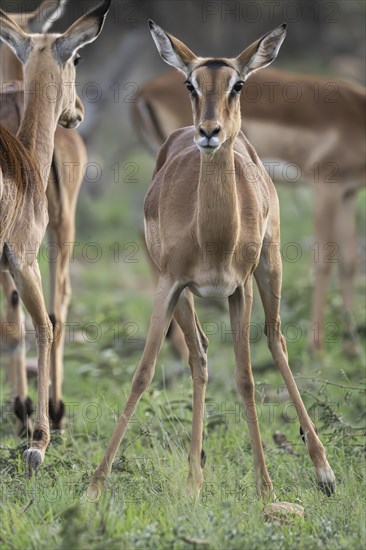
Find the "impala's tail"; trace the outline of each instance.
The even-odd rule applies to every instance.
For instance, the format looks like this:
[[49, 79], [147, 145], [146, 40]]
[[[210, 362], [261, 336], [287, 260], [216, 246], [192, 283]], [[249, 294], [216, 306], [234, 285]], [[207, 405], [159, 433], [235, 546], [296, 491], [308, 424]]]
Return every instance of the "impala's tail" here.
[[165, 141], [168, 136], [165, 135], [155, 111], [153, 104], [143, 97], [139, 96], [136, 102], [132, 103], [131, 114], [133, 125], [137, 132], [143, 143], [152, 154], [156, 156], [161, 146]]
[[0, 243], [4, 243], [11, 235], [12, 229], [15, 223], [19, 223], [19, 216], [26, 202], [30, 200], [34, 192], [40, 192], [41, 180], [38, 169], [32, 160], [29, 154], [19, 141], [4, 128], [0, 126], [0, 202]]

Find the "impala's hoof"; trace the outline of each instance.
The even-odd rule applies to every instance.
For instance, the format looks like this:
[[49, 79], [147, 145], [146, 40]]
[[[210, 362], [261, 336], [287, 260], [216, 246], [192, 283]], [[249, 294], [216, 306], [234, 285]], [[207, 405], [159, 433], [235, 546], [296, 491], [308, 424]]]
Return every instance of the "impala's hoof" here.
[[92, 502], [97, 502], [100, 498], [102, 493], [103, 487], [103, 483], [100, 481], [92, 481], [87, 490], [87, 495], [86, 493], [87, 500], [88, 500]]
[[94, 502], [98, 501], [103, 491], [104, 486], [110, 472], [105, 473], [104, 471], [97, 468], [94, 473], [86, 494], [88, 500]]
[[185, 496], [189, 497], [198, 498], [200, 496], [203, 485], [203, 478], [200, 480], [196, 480], [196, 482], [193, 482], [192, 478], [189, 476], [184, 492]]
[[257, 492], [263, 501], [266, 502], [272, 501], [276, 500], [276, 496], [274, 492], [273, 483], [269, 480], [263, 480], [257, 484]]
[[330, 467], [322, 468], [317, 469], [317, 478], [318, 486], [328, 497], [335, 493], [336, 489], [336, 485], [334, 473]]
[[27, 464], [29, 469], [29, 473], [32, 474], [33, 470], [37, 469], [42, 463], [44, 459], [44, 456], [40, 450], [38, 449], [29, 448], [29, 449], [25, 451], [23, 455], [23, 459]]

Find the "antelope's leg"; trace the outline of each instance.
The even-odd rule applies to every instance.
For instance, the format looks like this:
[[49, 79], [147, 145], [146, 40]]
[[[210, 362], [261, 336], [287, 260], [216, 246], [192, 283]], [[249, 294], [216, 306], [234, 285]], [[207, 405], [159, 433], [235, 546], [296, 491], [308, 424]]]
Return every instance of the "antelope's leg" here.
[[[188, 351], [183, 333], [179, 326], [173, 317], [167, 333], [167, 339], [173, 352], [175, 353], [180, 360], [188, 360]], [[155, 283], [155, 285], [159, 277], [159, 272], [148, 251], [146, 244], [144, 233], [142, 231], [141, 236], [141, 240], [149, 265]]]
[[356, 216], [355, 212], [356, 204], [356, 194], [354, 193], [342, 197], [336, 220], [336, 237], [339, 248], [339, 270], [340, 280], [343, 302], [343, 315], [345, 326], [345, 330], [343, 346], [345, 352], [349, 355], [354, 356], [359, 353], [358, 341], [356, 328], [353, 321], [352, 313], [354, 282], [357, 266], [357, 255], [356, 232], [355, 220]]
[[10, 348], [10, 353], [7, 377], [9, 381], [11, 390], [11, 398], [14, 403], [14, 409], [17, 419], [17, 426], [16, 430], [18, 435], [28, 435], [31, 431], [31, 421], [30, 417], [33, 411], [33, 406], [32, 401], [28, 395], [28, 390], [25, 359], [25, 322], [19, 295], [12, 278], [9, 272], [2, 272], [0, 275], [0, 282], [3, 288], [6, 304], [6, 322], [4, 326], [5, 333], [3, 336], [3, 343]]
[[50, 353], [53, 336], [52, 326], [48, 316], [43, 296], [41, 278], [38, 265], [39, 264], [35, 263], [31, 265], [23, 265], [19, 268], [15, 265], [12, 266], [14, 280], [22, 300], [33, 321], [36, 333], [38, 352], [38, 396], [37, 411], [35, 420], [32, 440], [30, 448], [24, 453], [24, 457], [28, 463], [30, 470], [37, 467], [44, 459], [46, 449], [50, 439], [48, 412], [49, 386], [49, 371]]
[[142, 395], [151, 383], [154, 374], [157, 357], [170, 323], [177, 300], [181, 291], [181, 287], [176, 283], [172, 282], [169, 278], [161, 276], [157, 284], [153, 309], [147, 339], [142, 357], [133, 378], [130, 392], [126, 403], [112, 435], [104, 456], [101, 462], [95, 471], [88, 490], [88, 497], [94, 499], [98, 498], [103, 483], [110, 473], [114, 459], [128, 426], [129, 422], [135, 411], [138, 403]]
[[326, 494], [331, 494], [335, 489], [335, 478], [326, 456], [324, 448], [317, 434], [314, 426], [307, 412], [289, 366], [286, 342], [281, 332], [280, 305], [282, 277], [282, 269], [281, 258], [278, 246], [263, 246], [260, 261], [255, 273], [256, 279], [265, 313], [265, 330], [267, 337], [268, 346], [270, 350], [275, 364], [283, 378], [295, 407], [310, 457], [314, 464], [317, 478], [319, 485]]
[[255, 388], [251, 365], [249, 335], [251, 314], [253, 298], [252, 281], [252, 276], [247, 281], [244, 288], [239, 286], [233, 295], [229, 297], [229, 305], [231, 325], [236, 362], [236, 379], [239, 392], [244, 401], [246, 417], [253, 453], [256, 485], [258, 494], [264, 499], [271, 497], [275, 497], [271, 480], [266, 467], [257, 414], [255, 400]]
[[53, 429], [61, 429], [64, 413], [64, 405], [62, 399], [62, 390], [64, 366], [63, 363], [65, 328], [69, 304], [71, 299], [70, 266], [70, 247], [74, 241], [75, 237], [75, 222], [74, 209], [66, 209], [62, 221], [55, 227], [49, 226], [50, 242], [54, 245], [57, 252], [57, 256], [56, 260], [50, 262], [51, 291], [50, 310], [51, 311], [50, 318], [53, 326], [54, 336], [51, 352], [50, 374], [51, 382], [51, 390], [49, 414]]
[[174, 314], [175, 318], [184, 334], [189, 353], [188, 361], [191, 369], [193, 384], [193, 409], [191, 442], [189, 458], [188, 492], [192, 494], [198, 495], [203, 485], [203, 473], [202, 469], [204, 465], [205, 455], [202, 446], [205, 393], [208, 381], [207, 362], [207, 357], [206, 353], [208, 345], [208, 341], [201, 328], [195, 313], [193, 296], [186, 288], [180, 296]]
[[324, 346], [324, 318], [330, 271], [333, 264], [331, 260], [333, 247], [336, 246], [335, 239], [335, 220], [339, 205], [339, 197], [336, 189], [332, 194], [329, 188], [329, 184], [323, 182], [314, 188], [314, 236], [315, 240], [314, 255], [315, 285], [313, 294], [312, 317], [312, 329], [309, 335], [309, 346], [312, 351], [322, 350]]

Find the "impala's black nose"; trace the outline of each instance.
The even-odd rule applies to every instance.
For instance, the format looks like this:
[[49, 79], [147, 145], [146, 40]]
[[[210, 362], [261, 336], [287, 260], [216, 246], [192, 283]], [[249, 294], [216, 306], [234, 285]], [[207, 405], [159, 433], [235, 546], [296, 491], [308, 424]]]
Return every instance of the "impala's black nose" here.
[[220, 126], [218, 126], [209, 131], [210, 130], [207, 130], [201, 126], [200, 125], [199, 130], [200, 135], [209, 139], [219, 134], [220, 130]]

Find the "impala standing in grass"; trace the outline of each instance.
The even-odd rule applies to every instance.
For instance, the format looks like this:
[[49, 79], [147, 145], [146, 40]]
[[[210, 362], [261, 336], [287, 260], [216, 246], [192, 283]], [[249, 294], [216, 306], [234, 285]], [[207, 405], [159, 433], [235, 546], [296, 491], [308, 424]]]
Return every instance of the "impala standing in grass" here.
[[[51, 295], [49, 311], [54, 330], [54, 338], [51, 350], [50, 375], [51, 381], [49, 411], [53, 429], [61, 429], [64, 413], [64, 406], [62, 398], [64, 331], [71, 294], [70, 271], [70, 248], [75, 239], [75, 220], [77, 199], [83, 178], [83, 169], [87, 162], [87, 154], [84, 142], [77, 131], [58, 127], [55, 134], [55, 146], [46, 193], [47, 195], [49, 220], [48, 229], [52, 250], [56, 250], [56, 259], [49, 262]], [[12, 336], [9, 370], [11, 391], [18, 423], [17, 430], [19, 434], [29, 431], [29, 419], [33, 408], [28, 392], [25, 359], [25, 345], [24, 322], [17, 290], [9, 272], [0, 273], [0, 279], [6, 299], [6, 320]], [[23, 65], [8, 46], [3, 43], [0, 47], [0, 81], [4, 87], [1, 96], [0, 124], [14, 134], [18, 131], [24, 108]], [[62, 13], [67, 0], [52, 2], [45, 0], [34, 13], [10, 14], [12, 19], [25, 31], [44, 34]], [[76, 56], [75, 63], [79, 62]]]
[[[48, 222], [46, 191], [54, 147], [54, 135], [58, 124], [66, 128], [75, 128], [83, 119], [83, 108], [75, 90], [76, 62], [80, 48], [95, 40], [101, 31], [111, 0], [104, 0], [98, 7], [78, 20], [63, 34], [27, 34], [9, 17], [0, 10], [0, 38], [6, 42], [24, 65], [24, 80], [26, 89], [36, 91], [26, 95], [24, 113], [17, 136], [13, 137], [8, 131], [0, 126], [0, 271], [10, 272], [21, 298], [31, 317], [35, 327], [38, 349], [38, 397], [37, 410], [31, 446], [24, 454], [31, 470], [42, 462], [50, 439], [49, 420], [49, 367], [53, 330], [45, 305], [37, 256], [38, 249], [43, 239]], [[56, 96], [52, 102], [46, 92], [51, 82], [53, 90], [57, 90]]]
[[133, 379], [130, 393], [101, 463], [95, 471], [88, 493], [90, 497], [97, 498], [102, 485], [112, 468], [112, 464], [140, 398], [152, 381], [158, 354], [173, 315], [185, 335], [193, 381], [193, 415], [188, 484], [189, 492], [198, 494], [203, 483], [204, 452], [202, 446], [204, 402], [208, 377], [206, 352], [208, 344], [194, 309], [193, 294], [205, 298], [228, 298], [236, 359], [236, 378], [239, 391], [244, 401], [254, 458], [256, 485], [260, 496], [267, 498], [273, 495], [272, 483], [266, 467], [256, 411], [254, 384], [250, 362], [249, 329], [251, 315], [253, 274], [258, 285], [265, 313], [265, 329], [272, 357], [285, 382], [296, 409], [309, 454], [314, 464], [318, 482], [327, 494], [334, 490], [335, 480], [320, 439], [303, 403], [289, 366], [285, 340], [281, 333], [280, 306], [282, 267], [279, 246], [280, 237], [279, 208], [275, 187], [254, 150], [241, 131], [240, 95], [244, 82], [252, 73], [269, 64], [275, 59], [286, 34], [285, 25], [280, 26], [255, 42], [234, 59], [197, 57], [186, 45], [150, 21], [151, 33], [162, 58], [184, 74], [191, 99], [194, 125], [174, 132], [160, 150], [153, 179], [145, 201], [145, 232], [147, 247], [159, 273], [150, 325], [143, 355]]

